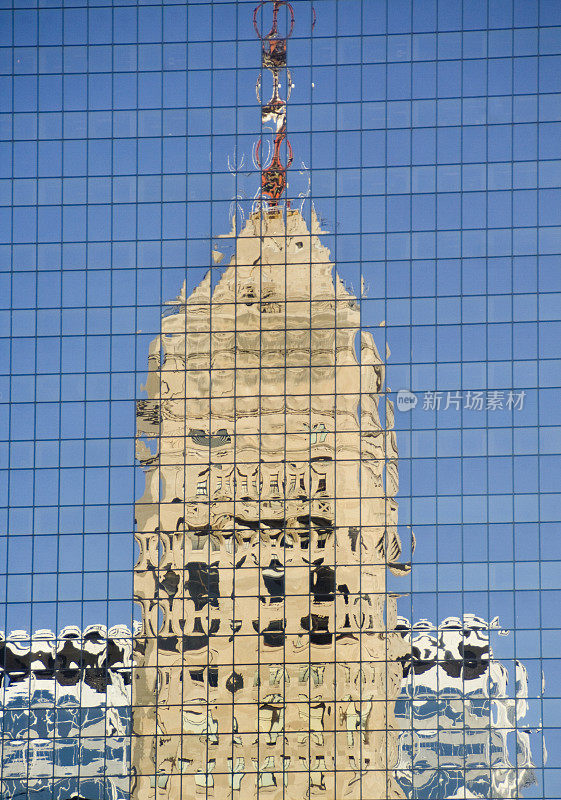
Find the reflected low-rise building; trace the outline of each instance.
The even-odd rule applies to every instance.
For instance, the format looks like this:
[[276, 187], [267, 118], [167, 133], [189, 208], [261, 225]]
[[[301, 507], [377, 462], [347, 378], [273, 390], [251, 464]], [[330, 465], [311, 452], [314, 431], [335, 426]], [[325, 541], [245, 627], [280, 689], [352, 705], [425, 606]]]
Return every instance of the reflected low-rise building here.
[[514, 691], [508, 691], [509, 671], [493, 655], [489, 637], [490, 625], [483, 619], [467, 614], [462, 618], [448, 617], [437, 628], [425, 619], [411, 626], [406, 619], [400, 618], [398, 626], [411, 651], [404, 661], [404, 675], [400, 695], [396, 705], [396, 715], [402, 727], [399, 739], [399, 759], [396, 769], [397, 780], [408, 797], [439, 800], [443, 798], [516, 798], [522, 789], [535, 783], [529, 732], [522, 726], [528, 707], [528, 677], [526, 667], [515, 661]]
[[[128, 800], [131, 776], [130, 761], [132, 650], [131, 632], [124, 626], [115, 626], [107, 632], [103, 626], [91, 625], [82, 634], [77, 627], [67, 627], [56, 637], [51, 631], [37, 631], [32, 637], [20, 630], [0, 639], [2, 691], [2, 776], [0, 798], [28, 800]], [[509, 691], [507, 668], [492, 656], [487, 622], [470, 614], [463, 618], [446, 618], [437, 630], [425, 619], [411, 626], [401, 617], [397, 625], [411, 652], [402, 658], [403, 677], [395, 711], [400, 728], [395, 779], [406, 797], [454, 800], [462, 798], [514, 798], [535, 781], [530, 746], [531, 732], [523, 725], [527, 709], [528, 681], [525, 665], [516, 661], [514, 691]], [[325, 671], [313, 664], [309, 673], [314, 686], [320, 686]], [[210, 747], [221, 732], [216, 728], [204, 732]], [[311, 738], [320, 735], [320, 718], [317, 714]], [[283, 734], [277, 719], [276, 731], [272, 724], [271, 740]]]
[[91, 625], [82, 632], [75, 625], [64, 628], [58, 636], [48, 630], [39, 630], [30, 637], [26, 631], [14, 631], [6, 638], [0, 636], [1, 715], [2, 719], [0, 799], [5, 800], [70, 800], [75, 797], [90, 800], [124, 800], [129, 797], [131, 670], [132, 639], [130, 630], [124, 626], [116, 626], [108, 630], [102, 625]]

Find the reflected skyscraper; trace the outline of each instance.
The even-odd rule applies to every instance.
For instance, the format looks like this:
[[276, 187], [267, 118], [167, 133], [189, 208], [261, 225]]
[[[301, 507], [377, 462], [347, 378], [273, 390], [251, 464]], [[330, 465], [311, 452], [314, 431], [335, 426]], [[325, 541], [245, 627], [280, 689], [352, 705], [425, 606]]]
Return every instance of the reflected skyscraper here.
[[[142, 608], [143, 629], [136, 642], [133, 688], [133, 796], [139, 800], [204, 795], [227, 799], [244, 793], [296, 800], [318, 793], [337, 798], [401, 796], [389, 765], [396, 747], [393, 710], [400, 678], [403, 642], [392, 630], [397, 614], [386, 593], [386, 571], [401, 554], [397, 530], [397, 455], [389, 402], [381, 424], [378, 403], [385, 402], [383, 365], [371, 335], [361, 330], [359, 303], [336, 274], [313, 210], [310, 224], [282, 198], [292, 157], [281, 85], [292, 85], [286, 69], [287, 41], [295, 24], [292, 6], [282, 0], [257, 5], [253, 21], [262, 46], [262, 72], [256, 85], [259, 98], [265, 70], [272, 76], [272, 96], [262, 102], [262, 126], [272, 130], [268, 160], [262, 164], [263, 137], [256, 143], [255, 158], [261, 169], [261, 186], [252, 212], [235, 240], [234, 255], [215, 286], [210, 273], [190, 295], [183, 289], [150, 349], [147, 398], [138, 403], [138, 456], [146, 471], [145, 493], [136, 506], [136, 537], [141, 551], [135, 569], [135, 598]], [[262, 14], [272, 13], [269, 33], [262, 33]], [[283, 36], [280, 13], [286, 14]]]
[[151, 349], [147, 396], [138, 407], [139, 456], [146, 469], [146, 489], [136, 508], [140, 554], [135, 570], [135, 597], [142, 607], [143, 631], [136, 641], [136, 667], [133, 682], [133, 741], [134, 797], [178, 798], [212, 790], [217, 798], [265, 789], [272, 797], [301, 798], [317, 791], [335, 797], [399, 795], [387, 766], [394, 748], [393, 707], [400, 681], [402, 639], [391, 631], [396, 613], [386, 594], [386, 570], [400, 555], [396, 526], [397, 453], [393, 432], [381, 425], [378, 408], [383, 396], [384, 368], [371, 335], [361, 330], [358, 302], [337, 277], [313, 214], [311, 232], [299, 211], [269, 210], [253, 214], [236, 240], [235, 254], [213, 290], [210, 273], [188, 298], [182, 291]]

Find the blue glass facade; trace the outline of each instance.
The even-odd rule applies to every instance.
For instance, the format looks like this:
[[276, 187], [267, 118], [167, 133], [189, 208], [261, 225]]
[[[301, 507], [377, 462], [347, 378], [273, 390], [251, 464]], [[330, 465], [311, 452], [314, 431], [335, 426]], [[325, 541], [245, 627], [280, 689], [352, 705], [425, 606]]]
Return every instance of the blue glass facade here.
[[[383, 594], [397, 596], [403, 679], [394, 710], [399, 724], [397, 759], [384, 766], [407, 798], [558, 797], [561, 784], [557, 662], [561, 646], [559, 566], [561, 207], [561, 5], [552, 0], [296, 0], [280, 90], [290, 88], [285, 121], [293, 157], [283, 195], [311, 226], [312, 208], [324, 233], [320, 237], [385, 363], [380, 422], [399, 450], [398, 523], [404, 567], [388, 577]], [[263, 198], [262, 161], [272, 157], [278, 117], [265, 118], [254, 91], [258, 76], [264, 103], [272, 89], [253, 24], [255, 2], [0, 3], [0, 388], [2, 672], [3, 714], [0, 797], [122, 799], [137, 792], [131, 773], [133, 643], [143, 616], [134, 601], [134, 509], [144, 490], [144, 474], [134, 460], [135, 404], [144, 400], [150, 348], [175, 297], [189, 297], [209, 272], [214, 290], [235, 254], [235, 239]], [[310, 418], [310, 447], [319, 445], [323, 431]], [[196, 785], [204, 797], [215, 791], [206, 772]], [[290, 13], [279, 8], [279, 31], [289, 34]], [[330, 793], [319, 778], [310, 778], [310, 793]], [[268, 28], [274, 3], [259, 7]], [[152, 791], [168, 790], [154, 770]], [[268, 790], [262, 763], [260, 793]]]

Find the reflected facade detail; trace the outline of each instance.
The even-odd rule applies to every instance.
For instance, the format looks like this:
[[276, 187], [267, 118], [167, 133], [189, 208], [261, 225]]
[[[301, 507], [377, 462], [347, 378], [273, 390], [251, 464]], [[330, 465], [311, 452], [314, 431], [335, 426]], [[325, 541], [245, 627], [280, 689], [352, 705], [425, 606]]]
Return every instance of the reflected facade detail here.
[[395, 601], [386, 595], [386, 567], [402, 571], [397, 525], [397, 454], [390, 402], [385, 410], [386, 428], [380, 423], [379, 402], [384, 403], [384, 367], [371, 335], [361, 329], [358, 302], [336, 275], [314, 213], [309, 228], [300, 212], [276, 209], [253, 213], [235, 243], [235, 253], [214, 289], [210, 273], [188, 298], [183, 289], [150, 349], [146, 398], [138, 403], [138, 456], [146, 472], [145, 493], [136, 506], [139, 557], [135, 569], [135, 598], [142, 608], [143, 632], [136, 638], [133, 689], [132, 793], [134, 798], [237, 797], [243, 792], [296, 800], [315, 794], [337, 798], [403, 796], [387, 763], [397, 757], [393, 708], [399, 689], [404, 642], [393, 630], [396, 620]]
[[445, 619], [438, 628], [424, 619], [411, 627], [407, 620], [400, 618], [398, 626], [411, 649], [410, 654], [404, 661], [404, 676], [399, 698], [396, 704], [396, 715], [403, 729], [399, 738], [399, 761], [397, 765], [397, 780], [408, 798], [517, 798], [522, 790], [536, 783], [530, 747], [530, 730], [524, 728], [524, 719], [528, 711], [528, 672], [520, 661], [514, 661], [514, 692], [508, 690], [509, 670], [493, 656], [489, 635], [491, 627], [484, 619], [466, 613], [463, 620], [453, 617]]

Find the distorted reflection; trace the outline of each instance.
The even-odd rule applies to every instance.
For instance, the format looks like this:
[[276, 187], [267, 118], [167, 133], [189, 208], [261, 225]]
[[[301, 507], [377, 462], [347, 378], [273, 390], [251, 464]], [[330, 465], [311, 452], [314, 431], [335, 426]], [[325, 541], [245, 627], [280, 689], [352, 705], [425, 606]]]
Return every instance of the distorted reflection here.
[[235, 252], [216, 287], [208, 275], [189, 297], [183, 289], [150, 349], [147, 399], [138, 405], [139, 458], [146, 472], [145, 494], [136, 504], [136, 536], [141, 553], [135, 568], [135, 597], [142, 610], [143, 628], [135, 643], [136, 666], [133, 684], [133, 798], [150, 799], [156, 774], [161, 800], [212, 788], [215, 798], [230, 798], [233, 791], [266, 791], [272, 798], [303, 797], [319, 792], [340, 798], [399, 792], [387, 760], [397, 748], [392, 706], [398, 687], [404, 643], [391, 629], [396, 600], [385, 592], [387, 567], [403, 573], [397, 529], [397, 454], [392, 407], [383, 390], [384, 367], [371, 334], [361, 329], [360, 306], [336, 274], [314, 213], [309, 224], [299, 211], [255, 211], [235, 240]]
[[[404, 675], [400, 695], [396, 705], [396, 716], [403, 729], [399, 737], [399, 759], [395, 770], [399, 784], [409, 798], [516, 798], [522, 789], [535, 783], [530, 742], [531, 733], [524, 719], [528, 710], [528, 673], [521, 661], [514, 662], [514, 676], [493, 654], [490, 641], [491, 626], [483, 619], [467, 614], [461, 619], [449, 616], [437, 628], [424, 619], [411, 627], [407, 620], [400, 618], [398, 627], [410, 647], [410, 655], [404, 659]], [[514, 690], [508, 690], [509, 676], [514, 682]]]
[[0, 793], [2, 799], [64, 800], [81, 797], [91, 800], [124, 800], [129, 797], [132, 633], [124, 626], [115, 626], [108, 631], [102, 625], [91, 625], [83, 631], [73, 625], [63, 628], [58, 637], [50, 631], [39, 630], [30, 637], [26, 631], [14, 631], [5, 640], [0, 636], [0, 669], [2, 704], [2, 766]]

